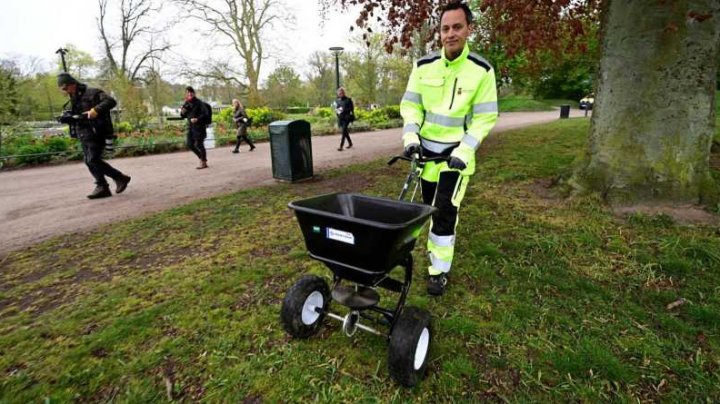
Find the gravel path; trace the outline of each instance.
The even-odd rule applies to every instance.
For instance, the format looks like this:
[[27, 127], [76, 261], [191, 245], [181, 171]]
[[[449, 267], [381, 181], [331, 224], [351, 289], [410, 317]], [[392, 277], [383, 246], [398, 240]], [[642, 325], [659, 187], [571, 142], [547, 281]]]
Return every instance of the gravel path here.
[[[85, 197], [93, 188], [92, 178], [84, 164], [79, 163], [24, 169], [0, 173], [0, 255], [61, 234], [89, 230], [99, 225], [159, 211], [202, 198], [275, 183], [271, 171], [270, 147], [268, 143], [260, 143], [251, 154], [244, 143], [239, 154], [232, 154], [230, 146], [208, 150], [208, 170], [195, 170], [197, 160], [191, 152], [113, 159], [110, 163], [133, 178], [125, 193], [101, 200], [89, 200]], [[335, 167], [393, 156], [401, 151], [401, 128], [380, 131], [350, 134], [355, 144], [352, 149], [337, 152], [340, 136], [324, 136], [312, 138], [314, 169], [315, 173]], [[558, 119], [558, 111], [546, 112], [502, 113], [493, 133]], [[582, 116], [583, 111], [573, 110], [571, 116]]]

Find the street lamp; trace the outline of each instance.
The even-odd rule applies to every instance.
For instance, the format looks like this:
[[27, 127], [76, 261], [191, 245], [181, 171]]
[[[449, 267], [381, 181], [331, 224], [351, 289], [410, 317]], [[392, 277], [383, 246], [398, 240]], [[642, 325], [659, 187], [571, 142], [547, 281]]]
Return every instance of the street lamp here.
[[343, 53], [344, 48], [342, 47], [332, 47], [328, 49], [335, 55], [336, 78], [336, 89], [340, 88], [339, 66], [339, 55]]

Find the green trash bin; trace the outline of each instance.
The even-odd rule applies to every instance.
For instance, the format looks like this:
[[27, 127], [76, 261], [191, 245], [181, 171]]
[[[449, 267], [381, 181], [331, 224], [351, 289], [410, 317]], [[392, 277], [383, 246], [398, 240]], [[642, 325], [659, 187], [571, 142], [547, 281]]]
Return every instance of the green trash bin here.
[[272, 169], [273, 177], [280, 180], [293, 182], [313, 177], [313, 170], [310, 123], [304, 120], [295, 120], [293, 121], [274, 121], [268, 126], [271, 149]]
[[560, 108], [560, 119], [565, 119], [569, 118], [570, 110], [570, 105], [561, 105]]

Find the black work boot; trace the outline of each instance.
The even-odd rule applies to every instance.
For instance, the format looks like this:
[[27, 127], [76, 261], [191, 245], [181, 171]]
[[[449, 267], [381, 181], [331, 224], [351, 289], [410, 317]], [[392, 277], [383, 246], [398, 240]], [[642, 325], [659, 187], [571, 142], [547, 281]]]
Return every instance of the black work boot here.
[[131, 178], [130, 176], [122, 176], [121, 178], [114, 180], [116, 184], [116, 194], [120, 194], [121, 193], [126, 189], [129, 182], [130, 182]]
[[89, 199], [97, 199], [102, 198], [111, 197], [112, 195], [107, 185], [103, 186], [99, 185], [98, 184], [91, 194], [87, 195], [88, 200]]
[[438, 275], [430, 275], [427, 284], [427, 291], [429, 295], [438, 296], [443, 295], [447, 283], [447, 279], [446, 275], [442, 273]]

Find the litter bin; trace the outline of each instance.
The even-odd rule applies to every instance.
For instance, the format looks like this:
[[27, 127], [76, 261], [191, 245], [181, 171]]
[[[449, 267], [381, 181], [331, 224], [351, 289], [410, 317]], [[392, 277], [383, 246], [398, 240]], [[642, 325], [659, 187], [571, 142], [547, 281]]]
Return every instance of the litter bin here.
[[313, 172], [311, 138], [311, 131], [309, 122], [302, 120], [296, 120], [292, 121], [274, 121], [268, 126], [271, 149], [272, 169], [273, 177], [280, 180], [292, 182], [313, 177]]
[[570, 109], [570, 105], [561, 105], [560, 108], [560, 119], [565, 119], [569, 118]]

